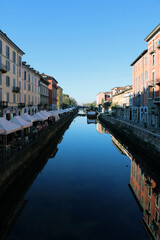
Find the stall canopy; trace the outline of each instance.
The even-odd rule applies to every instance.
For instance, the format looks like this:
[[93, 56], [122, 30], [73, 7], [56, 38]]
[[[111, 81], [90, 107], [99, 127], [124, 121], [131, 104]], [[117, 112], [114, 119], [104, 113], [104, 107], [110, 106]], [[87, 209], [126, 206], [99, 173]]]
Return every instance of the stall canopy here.
[[49, 117], [53, 115], [51, 113], [46, 111], [47, 110], [41, 111]]
[[40, 113], [40, 112], [36, 113], [32, 116], [34, 117], [39, 121], [44, 121], [48, 119], [48, 117], [41, 114]]
[[21, 119], [22, 117], [25, 121], [30, 122], [34, 122], [38, 120], [36, 118], [32, 116], [27, 113], [23, 113], [21, 116]]
[[32, 126], [32, 123], [30, 123], [26, 121], [22, 118], [19, 116], [14, 116], [13, 119], [12, 119], [9, 121], [21, 127], [22, 128], [27, 128]]
[[0, 134], [3, 134], [4, 133], [4, 129], [0, 127]]
[[50, 116], [50, 114], [48, 114], [41, 110], [39, 113], [43, 116], [49, 118]]
[[7, 120], [3, 117], [0, 117], [0, 128], [3, 128], [4, 130], [3, 134], [2, 132], [1, 134], [7, 135], [8, 134], [21, 130], [21, 127]]
[[60, 118], [57, 112], [55, 111], [50, 111], [49, 113], [54, 117], [56, 122], [60, 119]]

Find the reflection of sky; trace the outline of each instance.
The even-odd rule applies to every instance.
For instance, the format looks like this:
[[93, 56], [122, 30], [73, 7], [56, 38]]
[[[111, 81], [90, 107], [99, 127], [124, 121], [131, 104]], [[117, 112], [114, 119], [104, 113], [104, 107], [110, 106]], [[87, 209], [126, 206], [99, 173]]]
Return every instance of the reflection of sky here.
[[9, 239], [60, 239], [64, 240], [77, 239], [95, 239], [99, 240], [106, 239], [146, 239], [146, 234], [140, 222], [142, 216], [128, 187], [130, 180], [130, 160], [119, 152], [111, 142], [111, 136], [108, 134], [99, 134], [96, 130], [96, 124], [87, 124], [87, 117], [77, 117], [72, 123], [70, 127], [63, 136], [63, 140], [58, 146], [59, 150], [54, 158], [49, 160], [45, 167], [28, 192], [26, 196], [28, 203], [22, 214], [16, 224]]

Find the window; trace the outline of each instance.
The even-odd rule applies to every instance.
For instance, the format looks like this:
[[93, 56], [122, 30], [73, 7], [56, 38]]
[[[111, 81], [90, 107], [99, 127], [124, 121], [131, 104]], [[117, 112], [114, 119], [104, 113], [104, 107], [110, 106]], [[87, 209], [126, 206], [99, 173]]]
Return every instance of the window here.
[[19, 68], [19, 77], [21, 77], [21, 68]]
[[9, 60], [10, 56], [10, 50], [9, 46], [6, 45], [6, 56]]
[[28, 104], [30, 104], [30, 95], [28, 95]]
[[13, 64], [13, 74], [15, 74], [15, 64]]
[[26, 80], [26, 71], [24, 71], [24, 80]]
[[0, 54], [2, 54], [2, 41], [0, 39]]
[[9, 101], [9, 92], [6, 93], [6, 99], [8, 103]]
[[13, 86], [16, 86], [16, 81], [14, 77], [13, 80]]
[[34, 84], [34, 80], [32, 75], [32, 84]]
[[2, 85], [2, 74], [0, 72], [0, 85]]
[[0, 88], [0, 101], [2, 101], [2, 88]]
[[28, 74], [28, 82], [30, 82], [30, 74]]
[[19, 81], [19, 86], [21, 90], [21, 81]]
[[16, 96], [17, 95], [13, 94], [13, 103], [16, 103]]
[[28, 91], [30, 91], [30, 84], [28, 84]]
[[152, 58], [152, 66], [155, 66], [155, 55], [153, 53]]
[[152, 72], [152, 80], [155, 81], [155, 72]]
[[18, 60], [19, 58], [19, 63], [18, 61], [20, 67], [21, 65], [21, 57], [19, 56]]
[[21, 93], [19, 93], [19, 103], [21, 103]]
[[34, 86], [32, 84], [32, 93], [34, 90]]
[[155, 214], [154, 218], [156, 223], [158, 223], [158, 222], [159, 218], [158, 220], [159, 216], [158, 212], [155, 208]]
[[26, 90], [26, 82], [24, 82], [24, 90]]
[[7, 71], [11, 70], [10, 69], [10, 62], [7, 60], [6, 59], [6, 63]]
[[159, 196], [156, 196], [155, 200], [156, 204], [156, 205], [159, 209]]
[[6, 86], [9, 87], [10, 85], [10, 77], [8, 76], [6, 76]]
[[26, 94], [24, 94], [24, 103], [26, 103]]
[[151, 189], [152, 191], [151, 185], [148, 190], [148, 196], [151, 197]]
[[13, 63], [16, 63], [16, 53], [13, 51], [12, 57]]
[[148, 211], [151, 211], [151, 204], [149, 199], [148, 202]]

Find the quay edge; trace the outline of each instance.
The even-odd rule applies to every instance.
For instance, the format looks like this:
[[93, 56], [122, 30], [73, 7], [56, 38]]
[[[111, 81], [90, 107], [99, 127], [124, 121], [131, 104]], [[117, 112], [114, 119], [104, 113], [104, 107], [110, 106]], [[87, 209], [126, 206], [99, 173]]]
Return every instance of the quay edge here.
[[137, 155], [143, 159], [147, 162], [152, 164], [154, 168], [156, 168], [160, 169], [160, 161], [159, 157], [160, 153], [160, 136], [151, 132], [136, 127], [126, 123], [125, 122], [118, 119], [107, 116], [104, 114], [99, 114], [98, 118], [102, 124], [103, 123], [105, 127], [109, 129], [109, 130], [118, 140], [122, 145], [127, 146], [128, 150], [130, 151], [132, 155]]
[[38, 165], [38, 158], [40, 162], [42, 157], [44, 155], [45, 155], [48, 148], [48, 145], [54, 145], [54, 140], [68, 129], [69, 126], [77, 115], [77, 109], [69, 115], [64, 119], [62, 119], [59, 121], [51, 128], [49, 134], [48, 132], [44, 135], [37, 139], [37, 141], [20, 152], [17, 156], [13, 157], [10, 161], [0, 168], [0, 198], [7, 190], [17, 179], [20, 175], [22, 175], [25, 170], [25, 169], [29, 168], [32, 162], [36, 161]]

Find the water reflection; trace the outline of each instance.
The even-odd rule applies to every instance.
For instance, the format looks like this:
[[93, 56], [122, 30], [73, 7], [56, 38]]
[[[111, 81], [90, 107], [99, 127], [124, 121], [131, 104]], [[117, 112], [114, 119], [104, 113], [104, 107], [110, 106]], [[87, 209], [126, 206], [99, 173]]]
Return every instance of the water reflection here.
[[[139, 204], [144, 212], [144, 218], [146, 213], [146, 207], [148, 203], [145, 198], [145, 194], [147, 194], [147, 186], [151, 187], [150, 205], [152, 205], [153, 189], [153, 180], [154, 178], [151, 173], [152, 180], [147, 178], [148, 174], [144, 174], [144, 190], [139, 199], [138, 189], [135, 191], [134, 184], [138, 188], [141, 165], [139, 164], [137, 169], [136, 162], [126, 148], [105, 129], [100, 123], [88, 125], [86, 118], [78, 117], [73, 122], [70, 128], [66, 133], [64, 137], [59, 138], [58, 144], [59, 151], [56, 144], [48, 153], [48, 158], [43, 156], [40, 166], [35, 163], [17, 182], [14, 187], [0, 201], [0, 226], [0, 239], [5, 239], [10, 230], [13, 229], [9, 237], [10, 240], [29, 239], [81, 240], [132, 239], [146, 239], [146, 234], [143, 227], [138, 223], [142, 216], [128, 187], [129, 182], [133, 193]], [[147, 184], [147, 180], [152, 181], [152, 186]], [[154, 192], [158, 192], [157, 184], [154, 188]], [[130, 173], [130, 162], [131, 164], [131, 176]], [[153, 207], [151, 206], [151, 216]], [[139, 174], [136, 179], [136, 173]], [[125, 156], [126, 154], [130, 159]]]
[[[143, 216], [142, 223], [145, 229], [151, 238], [152, 239], [160, 239], [160, 218], [159, 220], [160, 212], [160, 202], [159, 204], [160, 196], [160, 185], [159, 176], [154, 174], [154, 180], [149, 174], [147, 169], [147, 171], [137, 163], [136, 162], [132, 157], [131, 162], [131, 169], [130, 186], [137, 201], [143, 212]], [[153, 171], [151, 174], [153, 175]]]

